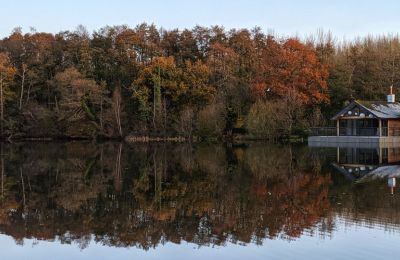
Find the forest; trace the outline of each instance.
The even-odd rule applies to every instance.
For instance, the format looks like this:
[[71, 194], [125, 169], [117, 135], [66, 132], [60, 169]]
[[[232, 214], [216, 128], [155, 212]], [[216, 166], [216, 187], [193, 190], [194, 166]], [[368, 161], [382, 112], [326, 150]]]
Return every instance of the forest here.
[[372, 36], [346, 41], [339, 41], [330, 34], [322, 31], [307, 37], [281, 37], [263, 32], [261, 28], [227, 30], [219, 26], [167, 30], [152, 24], [142, 23], [133, 28], [128, 26], [107, 26], [91, 33], [82, 25], [71, 31], [63, 31], [56, 34], [39, 32], [32, 28], [28, 33], [23, 33], [21, 28], [14, 29], [9, 36], [0, 40], [0, 136], [4, 139], [45, 138], [60, 138], [81, 139], [139, 137], [180, 137], [186, 140], [215, 140], [230, 139], [240, 136], [245, 138], [278, 140], [294, 136], [307, 136], [310, 127], [330, 124], [330, 117], [351, 99], [383, 100], [390, 86], [400, 87], [400, 38], [396, 35]]

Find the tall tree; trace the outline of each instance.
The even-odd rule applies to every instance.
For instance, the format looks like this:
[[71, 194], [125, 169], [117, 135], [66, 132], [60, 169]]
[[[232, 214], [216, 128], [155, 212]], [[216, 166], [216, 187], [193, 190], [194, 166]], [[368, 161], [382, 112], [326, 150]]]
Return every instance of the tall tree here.
[[122, 102], [121, 89], [120, 87], [116, 87], [113, 93], [112, 100], [112, 107], [119, 136], [122, 137], [123, 137], [122, 125], [122, 112], [123, 106]]
[[103, 122], [102, 114], [103, 110], [104, 97], [107, 93], [103, 86], [99, 85], [93, 80], [85, 78], [76, 68], [72, 67], [62, 72], [57, 73], [51, 83], [52, 89], [54, 87], [56, 108], [59, 124], [63, 124], [66, 128], [74, 132], [82, 121], [90, 122], [92, 126], [95, 125], [95, 130], [99, 132], [103, 130], [102, 126]]
[[3, 138], [4, 136], [4, 123], [5, 103], [6, 99], [13, 95], [13, 93], [10, 87], [13, 81], [16, 70], [12, 64], [10, 62], [8, 55], [4, 53], [0, 53], [0, 133]]
[[[268, 88], [270, 88], [271, 94], [281, 98], [285, 97], [289, 91], [295, 91], [304, 104], [309, 105], [314, 105], [328, 102], [327, 83], [328, 72], [327, 67], [319, 62], [315, 52], [312, 48], [306, 46], [297, 40], [293, 39], [288, 39], [282, 46], [278, 46], [278, 50], [271, 59], [272, 63], [265, 72], [268, 76]], [[270, 59], [267, 55], [265, 58]]]
[[187, 89], [187, 87], [181, 79], [182, 73], [181, 69], [177, 68], [173, 57], [157, 57], [144, 69], [140, 73], [138, 78], [133, 85], [133, 91], [137, 93], [152, 93], [147, 99], [151, 100], [153, 109], [153, 124], [155, 129], [159, 129], [162, 124], [163, 126], [163, 120], [167, 115], [167, 111], [169, 107], [176, 108], [179, 106], [179, 98], [184, 94]]

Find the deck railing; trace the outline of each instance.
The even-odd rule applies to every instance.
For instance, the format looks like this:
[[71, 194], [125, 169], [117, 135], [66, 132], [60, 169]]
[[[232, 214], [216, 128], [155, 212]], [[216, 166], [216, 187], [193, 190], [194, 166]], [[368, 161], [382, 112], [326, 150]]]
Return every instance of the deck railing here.
[[[339, 129], [339, 136], [379, 136], [379, 128], [375, 127], [350, 128], [342, 127], [340, 128]], [[311, 128], [311, 136], [337, 136], [337, 128], [335, 127], [313, 127], [315, 128]], [[394, 128], [382, 127], [381, 130], [382, 131], [381, 136], [400, 136], [400, 128]]]
[[337, 135], [337, 131], [336, 127], [314, 127], [310, 129], [311, 131], [310, 135], [313, 136], [335, 136]]

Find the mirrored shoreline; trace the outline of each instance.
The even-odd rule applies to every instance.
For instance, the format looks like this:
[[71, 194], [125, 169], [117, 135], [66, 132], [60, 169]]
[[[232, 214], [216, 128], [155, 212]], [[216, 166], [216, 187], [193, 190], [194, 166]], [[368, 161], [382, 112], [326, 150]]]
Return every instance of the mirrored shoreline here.
[[281, 243], [282, 248], [311, 239], [320, 243], [327, 243], [343, 236], [352, 229], [388, 234], [393, 239], [400, 239], [400, 205], [397, 179], [400, 175], [400, 151], [396, 148], [315, 148], [304, 146], [291, 146], [256, 143], [238, 146], [220, 145], [200, 145], [144, 144], [69, 142], [55, 143], [1, 144], [1, 187], [0, 232], [5, 240], [12, 238], [14, 245], [20, 248], [32, 248], [32, 244], [73, 245], [82, 252], [89, 251], [91, 247], [103, 247], [112, 250], [127, 248], [149, 252], [153, 250], [163, 250], [167, 247], [186, 248], [232, 248], [238, 246], [244, 250], [251, 246], [262, 248], [274, 243]]

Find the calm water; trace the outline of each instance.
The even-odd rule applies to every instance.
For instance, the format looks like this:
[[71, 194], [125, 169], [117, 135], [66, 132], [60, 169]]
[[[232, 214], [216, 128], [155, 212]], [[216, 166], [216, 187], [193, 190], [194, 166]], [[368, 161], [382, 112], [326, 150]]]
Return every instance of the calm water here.
[[1, 176], [0, 241], [1, 259], [245, 259], [398, 259], [400, 251], [400, 202], [396, 178], [400, 176], [400, 149], [312, 148], [305, 146], [283, 146], [264, 144], [253, 144], [238, 146], [214, 145], [134, 145], [111, 143], [70, 142], [58, 143], [2, 144], [1, 149]]

